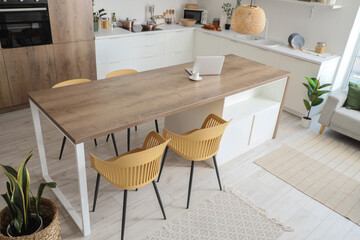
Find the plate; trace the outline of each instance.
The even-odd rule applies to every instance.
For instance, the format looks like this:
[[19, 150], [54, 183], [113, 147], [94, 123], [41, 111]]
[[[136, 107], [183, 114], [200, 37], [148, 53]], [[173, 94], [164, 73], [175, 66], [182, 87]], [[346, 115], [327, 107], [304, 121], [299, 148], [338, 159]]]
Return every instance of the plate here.
[[202, 77], [194, 78], [193, 76], [189, 76], [189, 79], [193, 81], [198, 81], [202, 80]]
[[295, 49], [302, 49], [304, 47], [305, 41], [303, 37], [299, 34], [298, 33], [294, 33], [290, 35], [288, 39], [288, 42], [291, 47]]

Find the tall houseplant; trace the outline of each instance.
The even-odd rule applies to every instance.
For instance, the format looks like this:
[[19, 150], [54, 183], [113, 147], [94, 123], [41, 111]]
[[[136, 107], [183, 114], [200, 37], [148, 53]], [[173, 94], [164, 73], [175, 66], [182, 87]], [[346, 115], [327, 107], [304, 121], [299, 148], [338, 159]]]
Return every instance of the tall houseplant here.
[[[32, 152], [30, 152], [21, 165], [18, 171], [13, 167], [0, 164], [6, 177], [9, 179], [6, 185], [7, 192], [1, 195], [6, 202], [10, 211], [11, 217], [13, 219], [10, 223], [7, 228], [8, 235], [13, 237], [29, 235], [41, 229], [42, 220], [39, 212], [42, 194], [45, 187], [56, 188], [56, 182], [45, 183], [41, 183], [38, 189], [37, 196], [35, 197], [29, 187], [30, 185], [30, 176], [26, 166], [32, 156]], [[31, 214], [31, 208], [35, 210], [35, 212]]]
[[222, 6], [222, 8], [227, 17], [226, 23], [225, 25], [225, 29], [228, 30], [230, 29], [230, 21], [232, 16], [235, 9], [232, 5], [231, 3], [224, 3]]
[[321, 104], [324, 100], [321, 96], [329, 92], [329, 90], [322, 90], [325, 88], [331, 86], [331, 84], [326, 84], [320, 85], [320, 79], [314, 78], [305, 77], [308, 83], [303, 83], [303, 84], [307, 90], [308, 99], [303, 99], [303, 102], [307, 111], [307, 116], [304, 116], [302, 119], [301, 125], [306, 128], [310, 128], [311, 120], [310, 115], [312, 108]]

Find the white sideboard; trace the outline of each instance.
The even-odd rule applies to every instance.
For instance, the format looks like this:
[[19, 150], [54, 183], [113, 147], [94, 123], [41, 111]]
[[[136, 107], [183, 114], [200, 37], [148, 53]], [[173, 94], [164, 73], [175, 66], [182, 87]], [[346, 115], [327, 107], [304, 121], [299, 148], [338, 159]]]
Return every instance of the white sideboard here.
[[[193, 61], [195, 56], [233, 54], [290, 72], [291, 76], [288, 86], [284, 110], [301, 117], [305, 115], [306, 110], [303, 104], [303, 98], [306, 98], [306, 91], [302, 84], [306, 82], [305, 76], [320, 78], [322, 83], [332, 83], [340, 57], [336, 56], [327, 58], [316, 57], [299, 51], [294, 51], [284, 46], [274, 48], [268, 47], [260, 47], [235, 37], [231, 31], [215, 32], [210, 32], [196, 28], [186, 28], [174, 25], [170, 27], [170, 30], [157, 31], [149, 33], [131, 33], [111, 34], [107, 36], [101, 32], [95, 41], [98, 79], [103, 79], [109, 72], [120, 69], [129, 68], [135, 69], [139, 71], [145, 71]], [[321, 106], [312, 109], [312, 116], [321, 111]]]

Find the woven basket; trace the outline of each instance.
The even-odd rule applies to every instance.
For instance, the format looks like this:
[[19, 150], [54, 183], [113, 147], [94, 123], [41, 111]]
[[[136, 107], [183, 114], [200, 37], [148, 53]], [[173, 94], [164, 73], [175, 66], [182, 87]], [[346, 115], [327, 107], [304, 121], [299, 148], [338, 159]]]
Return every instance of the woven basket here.
[[[58, 217], [58, 210], [56, 205], [52, 201], [48, 199], [42, 198], [40, 204], [40, 215], [43, 219], [43, 223], [44, 229], [36, 233], [29, 235], [18, 237], [8, 237], [6, 231], [7, 227], [12, 220], [10, 211], [8, 207], [5, 207], [0, 213], [0, 240], [62, 240], [61, 236], [60, 223]], [[31, 212], [35, 212], [33, 203], [31, 205]]]
[[265, 13], [263, 9], [257, 6], [253, 5], [242, 5], [236, 9], [231, 20], [231, 26], [234, 31], [241, 34], [249, 35], [253, 35], [258, 34], [264, 30], [266, 23], [266, 18]]

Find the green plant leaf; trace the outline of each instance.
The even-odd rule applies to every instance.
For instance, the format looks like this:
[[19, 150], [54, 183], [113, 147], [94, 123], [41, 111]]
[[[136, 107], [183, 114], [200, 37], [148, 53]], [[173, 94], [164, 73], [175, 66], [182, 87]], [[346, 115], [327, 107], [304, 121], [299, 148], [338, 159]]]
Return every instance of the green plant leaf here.
[[321, 104], [322, 103], [324, 99], [320, 98], [318, 98], [312, 102], [312, 103], [313, 106], [317, 106]]
[[310, 86], [314, 89], [316, 88], [316, 84], [314, 82], [312, 78], [306, 77], [305, 77], [308, 82], [309, 82]]
[[24, 215], [23, 217], [22, 212], [15, 204], [16, 214], [17, 215], [14, 220], [14, 225], [16, 232], [17, 230], [18, 235], [24, 235], [22, 230], [24, 221], [23, 223]]
[[320, 89], [331, 86], [333, 84], [324, 84], [322, 85], [321, 85], [317, 88]]
[[18, 174], [16, 170], [17, 169], [12, 168], [14, 167], [8, 166], [7, 166], [0, 164], [0, 165], [2, 168], [4, 172], [8, 172], [9, 173], [16, 178], [17, 178], [17, 174]]
[[308, 100], [304, 99], [303, 100], [304, 104], [308, 112], [310, 109], [310, 104]]
[[309, 97], [310, 102], [314, 102], [318, 97], [316, 94], [312, 93]]
[[11, 212], [13, 218], [14, 218], [16, 213], [15, 214], [15, 210], [12, 203], [11, 204], [10, 198], [8, 194], [9, 193], [6, 193], [1, 195], [4, 199], [8, 206]]
[[318, 96], [318, 97], [323, 95], [324, 94], [331, 92], [327, 90], [322, 90], [324, 91], [316, 91], [315, 90], [314, 95]]
[[48, 183], [41, 183], [39, 186], [37, 195], [36, 204], [35, 208], [39, 209], [39, 206], [43, 192], [46, 186], [47, 187], [52, 188], [56, 188], [56, 183], [54, 182], [50, 182]]
[[313, 91], [312, 87], [305, 83], [302, 84], [308, 89], [308, 92], [312, 92]]

